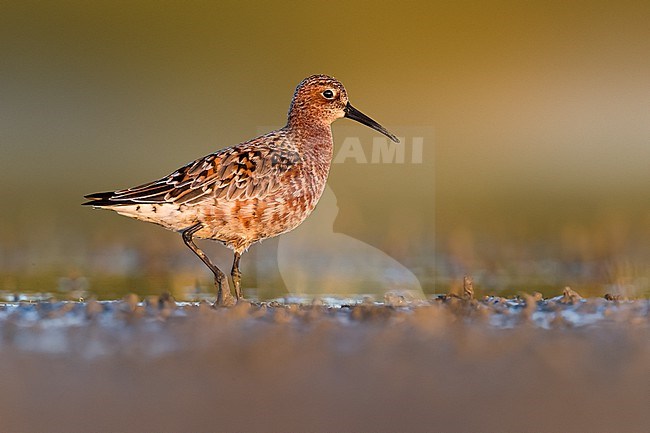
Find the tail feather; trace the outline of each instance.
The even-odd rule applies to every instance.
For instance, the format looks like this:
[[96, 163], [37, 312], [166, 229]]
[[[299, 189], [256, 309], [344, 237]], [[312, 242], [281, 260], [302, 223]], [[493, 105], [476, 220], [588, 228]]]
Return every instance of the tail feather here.
[[129, 200], [121, 200], [116, 197], [115, 190], [110, 192], [104, 192], [89, 194], [83, 197], [90, 200], [81, 204], [84, 206], [109, 206], [124, 205], [133, 204], [133, 202]]

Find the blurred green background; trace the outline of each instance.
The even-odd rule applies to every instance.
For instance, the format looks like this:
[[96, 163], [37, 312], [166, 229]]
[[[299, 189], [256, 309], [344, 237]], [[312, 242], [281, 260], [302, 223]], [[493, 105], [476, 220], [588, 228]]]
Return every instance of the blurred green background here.
[[[353, 104], [410, 143], [415, 135], [425, 138], [422, 164], [359, 164], [352, 161], [333, 165], [330, 179], [340, 210], [334, 229], [377, 247], [413, 270], [427, 293], [443, 292], [459, 284], [464, 274], [474, 275], [476, 288], [489, 294], [537, 290], [556, 295], [566, 284], [589, 295], [615, 291], [632, 296], [647, 295], [650, 267], [650, 4], [646, 1], [543, 1], [289, 2], [1, 1], [0, 8], [0, 290], [6, 293], [82, 289], [110, 298], [128, 291], [155, 293], [166, 290], [210, 289], [210, 274], [173, 233], [107, 212], [79, 207], [83, 194], [131, 186], [161, 177], [190, 160], [257, 135], [263, 126], [282, 127], [292, 92], [301, 79], [316, 72], [334, 75], [345, 84]], [[286, 292], [272, 266], [262, 269], [256, 263], [273, 256], [274, 240], [253, 247], [242, 263], [246, 287], [259, 287], [262, 298]], [[372, 131], [342, 119], [333, 125], [336, 146], [353, 133], [371, 146]], [[223, 246], [202, 244], [223, 268], [230, 269], [230, 253]]]

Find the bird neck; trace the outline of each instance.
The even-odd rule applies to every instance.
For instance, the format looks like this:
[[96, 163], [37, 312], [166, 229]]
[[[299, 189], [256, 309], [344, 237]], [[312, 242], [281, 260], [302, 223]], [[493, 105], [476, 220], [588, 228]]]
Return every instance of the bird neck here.
[[333, 144], [331, 126], [327, 123], [316, 121], [292, 121], [292, 118], [289, 118], [286, 128], [294, 142], [301, 152], [308, 153], [314, 153], [322, 155], [331, 159]]

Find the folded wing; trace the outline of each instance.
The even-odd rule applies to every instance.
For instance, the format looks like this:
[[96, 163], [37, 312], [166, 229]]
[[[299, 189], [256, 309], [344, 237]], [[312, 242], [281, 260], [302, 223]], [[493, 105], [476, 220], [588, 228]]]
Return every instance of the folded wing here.
[[253, 198], [261, 198], [276, 191], [281, 186], [280, 181], [284, 174], [293, 169], [301, 162], [297, 152], [272, 146], [258, 147], [248, 143], [211, 154], [192, 162], [161, 179], [138, 186], [117, 191], [97, 193], [85, 196], [89, 201], [82, 204], [103, 207], [138, 204], [162, 204], [166, 203], [192, 205], [212, 197], [218, 200], [241, 200]]

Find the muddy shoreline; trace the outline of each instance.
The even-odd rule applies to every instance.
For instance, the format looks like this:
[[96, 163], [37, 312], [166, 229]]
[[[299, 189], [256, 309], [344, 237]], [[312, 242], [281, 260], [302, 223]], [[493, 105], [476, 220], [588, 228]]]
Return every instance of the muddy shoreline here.
[[448, 297], [412, 302], [396, 299], [381, 302], [295, 304], [280, 301], [216, 309], [205, 303], [179, 303], [164, 299], [131, 297], [112, 302], [1, 303], [0, 309], [0, 432], [144, 432], [216, 431], [231, 432], [433, 432], [646, 432], [650, 421], [647, 409], [650, 372], [650, 308], [648, 300], [542, 299], [529, 298], [487, 298], [479, 300]]

